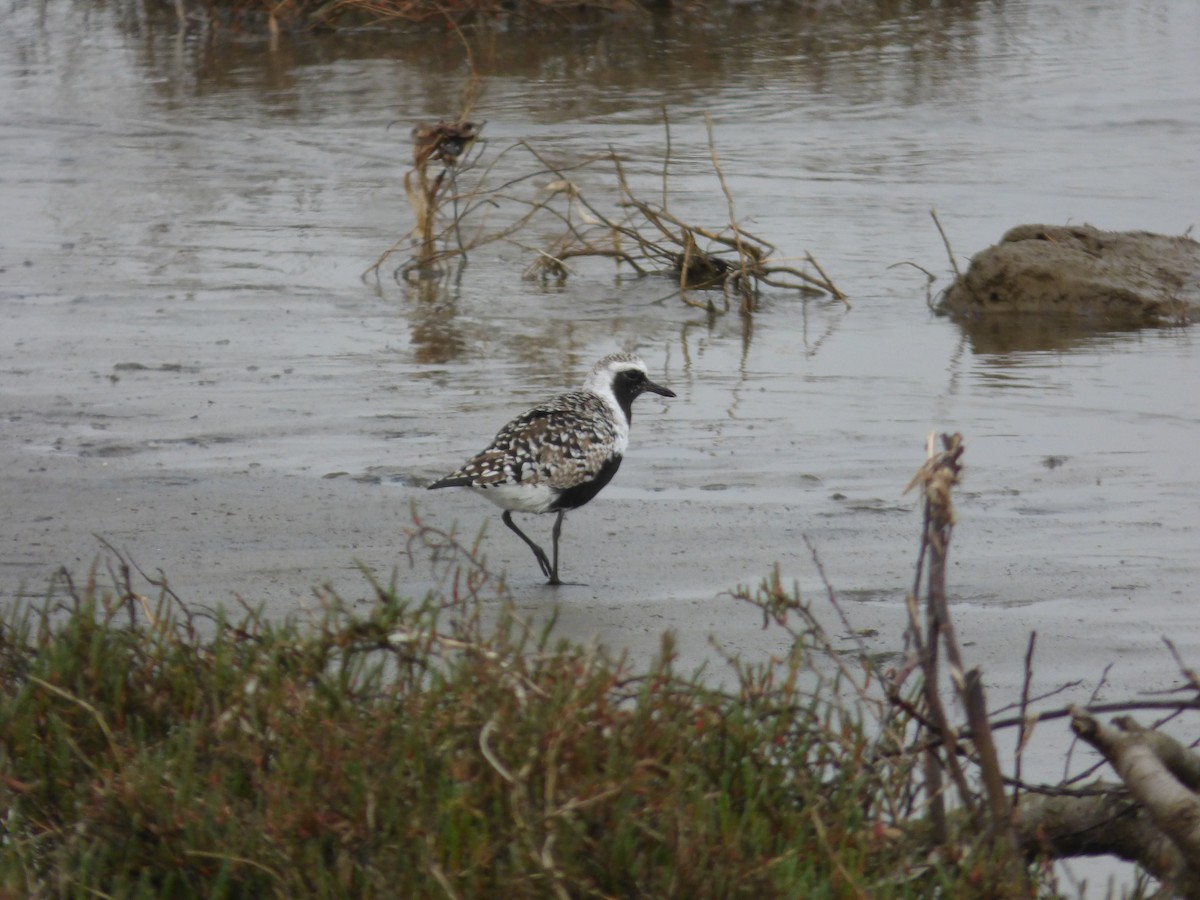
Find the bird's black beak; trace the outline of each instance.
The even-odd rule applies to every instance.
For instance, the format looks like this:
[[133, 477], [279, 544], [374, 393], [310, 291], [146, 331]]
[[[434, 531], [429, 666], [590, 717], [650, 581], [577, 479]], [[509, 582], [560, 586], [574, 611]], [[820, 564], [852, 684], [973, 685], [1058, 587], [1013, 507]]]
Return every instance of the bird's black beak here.
[[677, 395], [668, 388], [661, 386], [647, 379], [643, 382], [642, 387], [643, 392], [652, 392], [668, 398], [673, 398]]

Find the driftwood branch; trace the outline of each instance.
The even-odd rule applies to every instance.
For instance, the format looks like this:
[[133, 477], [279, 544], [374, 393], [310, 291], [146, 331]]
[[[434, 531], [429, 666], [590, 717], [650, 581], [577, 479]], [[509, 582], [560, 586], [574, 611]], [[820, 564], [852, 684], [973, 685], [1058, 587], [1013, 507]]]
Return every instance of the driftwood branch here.
[[1170, 878], [1181, 869], [1182, 860], [1178, 851], [1156, 827], [1146, 812], [1130, 799], [1120, 785], [1098, 782], [1092, 785], [1095, 790], [1092, 796], [1067, 796], [1025, 795], [1017, 808], [1014, 826], [1022, 852], [1029, 858], [1063, 859], [1096, 856], [1109, 856], [1137, 863], [1147, 871], [1161, 878]]
[[[1200, 783], [1200, 757], [1172, 737], [1162, 732], [1143, 728], [1130, 717], [1119, 717], [1110, 724], [1103, 723], [1082, 709], [1074, 711], [1071, 730], [1101, 753], [1121, 778], [1128, 790], [1175, 852], [1165, 854], [1169, 859], [1166, 872], [1158, 873], [1178, 887], [1186, 883], [1192, 887], [1186, 891], [1188, 896], [1198, 896], [1193, 888], [1200, 888], [1200, 799], [1195, 792]], [[1150, 840], [1150, 844], [1161, 854], [1165, 848], [1160, 840]]]
[[1133, 862], [1163, 883], [1166, 896], [1200, 897], [1200, 755], [1164, 732], [1144, 728], [1126, 714], [1107, 724], [1096, 718], [1095, 710], [1071, 709], [1071, 728], [1079, 739], [1097, 749], [1120, 777], [1121, 783], [1095, 781], [1082, 789], [1055, 788], [1023, 795], [1015, 808], [1013, 827], [1017, 845], [1026, 857], [1062, 858], [1107, 855]]

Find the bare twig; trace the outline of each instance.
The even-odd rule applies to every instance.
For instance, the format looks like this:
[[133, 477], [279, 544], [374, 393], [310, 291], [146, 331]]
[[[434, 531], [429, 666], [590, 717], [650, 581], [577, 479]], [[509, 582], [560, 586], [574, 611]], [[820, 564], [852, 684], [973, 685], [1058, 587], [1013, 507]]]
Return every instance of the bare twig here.
[[1008, 837], [1011, 826], [1011, 808], [1006, 792], [994, 741], [989, 723], [981, 671], [977, 666], [966, 673], [960, 690], [962, 702], [972, 731], [989, 808], [992, 837]]
[[950, 263], [957, 279], [961, 279], [962, 275], [955, 258], [947, 236], [939, 220], [935, 209], [930, 209], [931, 216], [943, 241]]
[[[1020, 782], [1024, 752], [1039, 717], [1029, 715], [1030, 690], [1033, 676], [1033, 659], [1037, 635], [1036, 631], [1030, 634], [1024, 661], [1024, 674], [1019, 709], [1020, 724], [1015, 751], [1014, 780]], [[1014, 788], [1011, 805], [1015, 808], [1019, 802], [1019, 789]]]
[[837, 299], [841, 300], [848, 308], [852, 307], [846, 295], [837, 288], [826, 274], [820, 265], [810, 253], [806, 252], [806, 259], [817, 271], [821, 277], [822, 281], [820, 283]]
[[1181, 673], [1193, 690], [1200, 691], [1200, 677], [1193, 668], [1187, 666], [1184, 662], [1174, 643], [1168, 637], [1163, 636], [1162, 640], [1167, 647], [1176, 663]]

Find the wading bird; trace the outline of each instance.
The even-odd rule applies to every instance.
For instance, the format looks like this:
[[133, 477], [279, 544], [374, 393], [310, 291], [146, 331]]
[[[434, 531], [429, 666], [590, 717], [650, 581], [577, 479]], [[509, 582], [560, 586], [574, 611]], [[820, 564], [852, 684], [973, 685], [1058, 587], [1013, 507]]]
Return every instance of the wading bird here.
[[[603, 357], [591, 370], [581, 390], [569, 392], [537, 406], [505, 425], [488, 447], [451, 474], [429, 485], [429, 489], [463, 486], [472, 488], [503, 509], [502, 521], [530, 547], [550, 584], [559, 586], [559, 540], [565, 511], [585, 505], [612, 479], [620, 465], [628, 444], [633, 400], [646, 391], [670, 398], [677, 396], [672, 391], [649, 380], [645, 363], [636, 355], [621, 353]], [[553, 548], [552, 559], [512, 521], [512, 513], [558, 513], [552, 530]]]

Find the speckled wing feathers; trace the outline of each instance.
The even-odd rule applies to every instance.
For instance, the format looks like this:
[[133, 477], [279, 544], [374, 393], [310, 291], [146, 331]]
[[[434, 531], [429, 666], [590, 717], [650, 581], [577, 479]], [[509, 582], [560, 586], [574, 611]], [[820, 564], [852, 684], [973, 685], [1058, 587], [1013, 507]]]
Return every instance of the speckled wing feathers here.
[[557, 490], [566, 490], [590, 481], [613, 455], [618, 433], [613, 411], [599, 396], [586, 390], [566, 394], [536, 407], [507, 424], [498, 434], [490, 446], [444, 480], [481, 487], [505, 485], [545, 485]]

